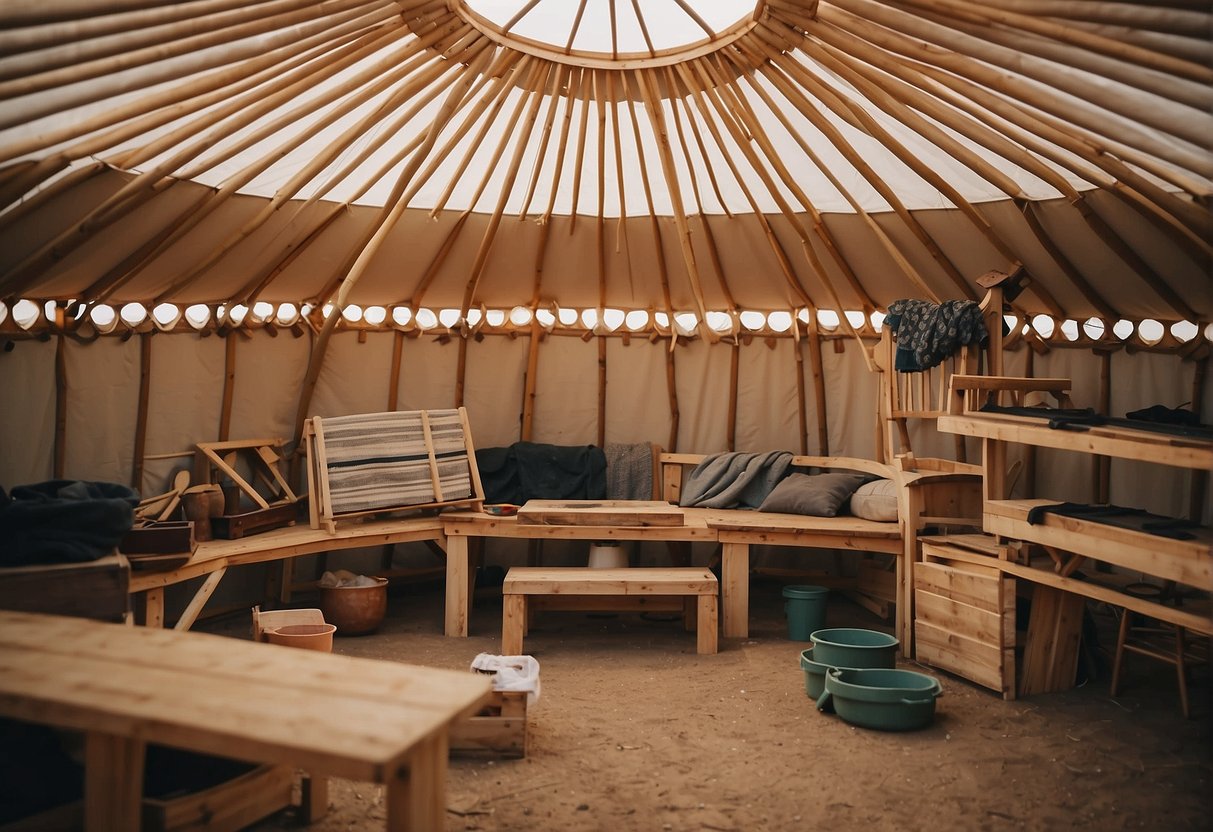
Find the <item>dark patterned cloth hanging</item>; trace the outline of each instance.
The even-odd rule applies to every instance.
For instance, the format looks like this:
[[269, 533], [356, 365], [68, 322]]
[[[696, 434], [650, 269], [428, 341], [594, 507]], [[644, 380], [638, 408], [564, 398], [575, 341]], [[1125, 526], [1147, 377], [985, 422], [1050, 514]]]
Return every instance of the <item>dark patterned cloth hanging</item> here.
[[975, 301], [947, 301], [941, 304], [920, 300], [898, 300], [889, 305], [885, 324], [893, 333], [896, 341], [895, 370], [902, 372], [920, 372], [936, 366], [964, 345], [984, 343], [988, 335], [980, 307]]

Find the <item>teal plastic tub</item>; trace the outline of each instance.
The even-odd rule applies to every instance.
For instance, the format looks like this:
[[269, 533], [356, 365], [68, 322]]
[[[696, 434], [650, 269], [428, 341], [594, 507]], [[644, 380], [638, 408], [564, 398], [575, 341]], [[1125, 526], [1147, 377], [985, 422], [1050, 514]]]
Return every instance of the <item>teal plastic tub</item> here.
[[800, 655], [800, 666], [804, 674], [805, 690], [808, 697], [813, 700], [817, 700], [823, 693], [826, 673], [830, 670], [831, 666], [815, 661], [813, 656], [814, 648], [809, 648], [802, 651]]
[[823, 692], [817, 700], [817, 708], [824, 711], [831, 707], [846, 722], [863, 727], [888, 731], [908, 731], [926, 727], [933, 722], [937, 699], [942, 693], [941, 685], [935, 677], [913, 671], [896, 669], [872, 668], [849, 669], [831, 668], [826, 673]]
[[814, 631], [810, 636], [813, 646], [815, 661], [831, 667], [860, 668], [893, 668], [895, 664], [895, 654], [900, 641], [892, 635], [872, 630], [853, 628], [835, 628]]

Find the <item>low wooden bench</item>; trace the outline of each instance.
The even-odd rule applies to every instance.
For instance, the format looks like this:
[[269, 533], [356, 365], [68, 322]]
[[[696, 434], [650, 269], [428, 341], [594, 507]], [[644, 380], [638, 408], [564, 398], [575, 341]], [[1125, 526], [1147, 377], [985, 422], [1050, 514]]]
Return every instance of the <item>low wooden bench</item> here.
[[660, 599], [678, 598], [688, 624], [693, 618], [697, 632], [697, 653], [712, 654], [717, 652], [717, 604], [718, 580], [707, 568], [635, 568], [603, 569], [584, 567], [512, 567], [507, 573], [503, 587], [502, 655], [521, 655], [527, 627], [528, 597], [535, 596], [534, 606], [580, 610], [658, 609], [654, 602]]

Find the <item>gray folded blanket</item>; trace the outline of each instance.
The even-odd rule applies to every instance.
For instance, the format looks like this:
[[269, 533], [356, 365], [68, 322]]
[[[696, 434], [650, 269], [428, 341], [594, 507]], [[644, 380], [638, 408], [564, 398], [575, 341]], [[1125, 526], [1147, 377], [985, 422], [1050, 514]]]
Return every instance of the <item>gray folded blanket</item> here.
[[653, 452], [651, 443], [621, 444], [609, 443], [604, 446], [606, 461], [606, 497], [611, 500], [651, 500], [653, 489]]
[[788, 451], [771, 451], [764, 453], [721, 453], [708, 456], [688, 474], [683, 483], [680, 505], [689, 507], [728, 508], [758, 508], [778, 482], [785, 476], [794, 456]]

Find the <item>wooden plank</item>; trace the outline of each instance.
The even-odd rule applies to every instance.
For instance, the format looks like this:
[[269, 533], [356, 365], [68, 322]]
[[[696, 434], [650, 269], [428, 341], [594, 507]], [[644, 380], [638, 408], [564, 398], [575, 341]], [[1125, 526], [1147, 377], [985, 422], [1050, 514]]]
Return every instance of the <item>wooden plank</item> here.
[[583, 525], [606, 526], [682, 526], [684, 517], [684, 511], [663, 501], [606, 500], [592, 501], [530, 500], [517, 512], [517, 523], [524, 525]]
[[996, 648], [931, 625], [920, 620], [915, 622], [916, 657], [919, 661], [957, 674], [976, 683], [1000, 692], [1004, 690], [1003, 651]]
[[1004, 631], [1001, 614], [981, 609], [923, 589], [920, 583], [915, 595], [917, 621], [921, 621], [944, 631], [961, 635], [976, 642], [1002, 649], [1005, 645], [1003, 641]]
[[1081, 618], [1085, 603], [1082, 597], [1047, 586], [1036, 586], [1033, 591], [1019, 692], [1021, 696], [1071, 689], [1074, 685], [1081, 632]]
[[[973, 607], [979, 610], [996, 614], [1002, 611], [1001, 588], [1001, 573], [995, 569], [982, 569], [976, 566], [958, 567], [929, 562], [916, 563], [915, 576], [915, 588]], [[978, 569], [987, 574], [977, 574]]]
[[575, 595], [687, 595], [716, 594], [718, 586], [717, 578], [709, 570], [696, 568], [611, 568], [603, 569], [584, 567], [511, 567], [502, 586], [504, 595], [535, 595], [552, 594]]
[[537, 595], [528, 597], [528, 610], [642, 612], [681, 612], [684, 607], [683, 596], [631, 595], [626, 596], [610, 595]]
[[123, 620], [129, 608], [128, 588], [130, 579], [130, 567], [126, 557], [116, 554], [85, 563], [20, 566], [0, 569], [0, 609], [76, 616], [118, 622]]
[[1081, 431], [1055, 430], [1039, 419], [1006, 415], [942, 415], [937, 422], [940, 431], [1068, 451], [1109, 456], [1201, 470], [1213, 469], [1213, 442], [1126, 428], [1094, 427]]
[[171, 798], [143, 798], [143, 829], [148, 830], [181, 830], [201, 828], [216, 829], [242, 829], [271, 814], [291, 805], [295, 776], [293, 768], [288, 766], [262, 766], [233, 779], [207, 789]]
[[1033, 507], [1057, 503], [1049, 500], [1004, 500], [990, 502], [985, 505], [984, 524], [988, 532], [1020, 540], [1026, 540], [1110, 563], [1132, 570], [1190, 585], [1206, 591], [1213, 590], [1213, 559], [1209, 556], [1213, 543], [1213, 529], [1201, 526], [1191, 529], [1195, 539], [1179, 540], [1078, 518], [1046, 513], [1041, 523], [1029, 524], [1026, 517]]

